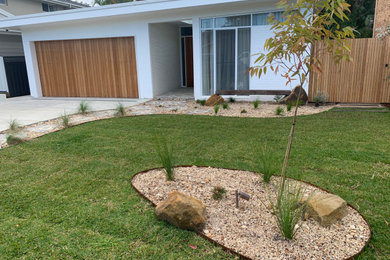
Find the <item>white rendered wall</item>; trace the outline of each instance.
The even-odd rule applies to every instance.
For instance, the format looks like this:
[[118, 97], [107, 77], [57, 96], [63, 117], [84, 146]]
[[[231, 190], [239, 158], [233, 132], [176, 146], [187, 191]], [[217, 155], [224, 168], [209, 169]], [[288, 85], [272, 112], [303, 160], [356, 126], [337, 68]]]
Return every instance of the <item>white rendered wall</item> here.
[[174, 24], [164, 23], [160, 23], [158, 24], [150, 24], [149, 26], [150, 48], [152, 72], [153, 95], [157, 96], [175, 89], [179, 88], [181, 84], [180, 50], [180, 41], [179, 26]]
[[0, 91], [6, 91], [8, 92], [7, 78], [6, 77], [5, 68], [4, 64], [3, 57], [0, 56]]

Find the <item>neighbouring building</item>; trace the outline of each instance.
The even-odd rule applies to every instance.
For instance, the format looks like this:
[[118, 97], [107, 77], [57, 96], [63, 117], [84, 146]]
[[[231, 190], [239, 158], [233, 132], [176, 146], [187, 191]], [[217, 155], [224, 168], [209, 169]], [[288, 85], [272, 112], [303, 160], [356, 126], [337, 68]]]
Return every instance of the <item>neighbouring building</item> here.
[[[22, 41], [21, 31], [17, 29], [0, 29], [0, 92], [7, 92], [11, 97], [25, 95], [29, 95], [30, 91], [28, 81]], [[87, 7], [87, 5], [68, 0], [0, 0], [0, 20], [10, 18], [14, 18], [18, 16], [39, 13], [43, 13]]]

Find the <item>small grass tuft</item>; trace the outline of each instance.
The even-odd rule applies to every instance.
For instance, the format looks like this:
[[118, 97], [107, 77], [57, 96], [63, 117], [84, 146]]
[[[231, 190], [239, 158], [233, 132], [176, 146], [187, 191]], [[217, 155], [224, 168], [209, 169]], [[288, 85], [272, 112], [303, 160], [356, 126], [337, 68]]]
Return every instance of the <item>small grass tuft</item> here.
[[231, 97], [229, 99], [230, 104], [231, 103], [235, 103], [236, 102], [235, 98]]
[[228, 109], [229, 107], [228, 103], [224, 102], [222, 105], [223, 110], [224, 109]]
[[280, 106], [276, 108], [275, 114], [277, 115], [281, 115], [283, 112], [284, 111], [282, 107], [280, 107]]
[[197, 100], [196, 102], [202, 106], [205, 106], [206, 102], [206, 100], [204, 99], [202, 100]]
[[219, 113], [218, 112], [220, 107], [219, 105], [215, 105], [214, 107], [214, 111], [215, 115]]
[[292, 108], [292, 104], [291, 103], [287, 103], [286, 108], [288, 112], [290, 112]]
[[259, 170], [263, 175], [263, 180], [265, 183], [269, 183], [271, 179], [271, 178], [275, 172], [274, 163], [275, 162], [273, 153], [274, 152], [269, 149], [268, 149], [267, 145], [264, 145], [264, 146], [260, 148], [259, 155]]
[[61, 117], [61, 123], [64, 128], [68, 128], [70, 125], [70, 119], [69, 115], [66, 114], [64, 110], [64, 114]]
[[303, 214], [306, 207], [306, 202], [302, 203], [303, 199], [303, 193], [301, 187], [296, 186], [292, 187], [288, 180], [286, 183], [282, 192], [279, 188], [277, 199], [277, 201], [275, 202], [271, 200], [270, 201], [272, 208], [273, 214], [275, 217], [280, 231], [283, 236], [287, 239], [292, 240], [299, 227], [298, 224], [301, 219]]
[[20, 125], [16, 119], [13, 119], [9, 121], [9, 130], [13, 132], [17, 131], [19, 130], [21, 126]]
[[155, 148], [159, 159], [165, 171], [166, 175], [166, 179], [169, 181], [174, 181], [173, 151], [172, 147], [168, 145], [165, 139], [155, 137]]
[[11, 146], [12, 145], [16, 145], [24, 142], [25, 141], [21, 138], [17, 136], [11, 134], [7, 136], [6, 140], [7, 144]]
[[126, 115], [126, 111], [122, 103], [118, 103], [118, 104], [115, 109], [116, 112], [115, 113], [116, 116], [121, 117]]
[[242, 109], [240, 113], [243, 114], [248, 112], [244, 109]]
[[86, 102], [85, 101], [81, 101], [78, 108], [78, 113], [83, 114], [85, 114], [89, 112], [90, 108], [89, 104]]
[[225, 188], [224, 188], [220, 186], [216, 186], [215, 188], [214, 186], [212, 198], [215, 200], [220, 200], [225, 196], [226, 192]]
[[254, 109], [257, 109], [259, 106], [259, 102], [260, 104], [259, 100], [255, 100], [253, 103]]

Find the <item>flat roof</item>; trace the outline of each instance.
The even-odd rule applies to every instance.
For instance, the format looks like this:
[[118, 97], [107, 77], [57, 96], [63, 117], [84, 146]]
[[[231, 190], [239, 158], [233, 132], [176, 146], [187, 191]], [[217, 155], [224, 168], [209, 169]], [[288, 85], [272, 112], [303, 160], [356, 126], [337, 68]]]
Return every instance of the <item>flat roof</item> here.
[[127, 3], [76, 9], [46, 13], [42, 13], [18, 16], [11, 17], [0, 20], [0, 28], [21, 28], [33, 25], [39, 25], [52, 23], [99, 18], [121, 15], [140, 14], [145, 13], [171, 10], [176, 9], [185, 9], [189, 8], [230, 3], [249, 2], [257, 2], [254, 0], [179, 0], [146, 0], [144, 1], [135, 1]]

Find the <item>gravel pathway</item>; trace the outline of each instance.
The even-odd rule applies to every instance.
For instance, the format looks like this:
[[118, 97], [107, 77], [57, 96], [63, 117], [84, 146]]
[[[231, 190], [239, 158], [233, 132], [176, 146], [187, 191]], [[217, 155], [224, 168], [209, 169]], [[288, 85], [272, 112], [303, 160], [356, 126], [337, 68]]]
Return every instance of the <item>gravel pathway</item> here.
[[[370, 228], [359, 213], [351, 207], [348, 208], [349, 214], [343, 219], [329, 228], [322, 227], [312, 219], [301, 222], [295, 238], [290, 241], [283, 239], [280, 235], [274, 218], [269, 209], [269, 196], [276, 193], [279, 177], [273, 177], [270, 184], [264, 184], [259, 176], [253, 172], [215, 168], [194, 167], [179, 167], [175, 169], [175, 181], [167, 183], [163, 170], [151, 170], [137, 175], [133, 178], [132, 185], [150, 200], [156, 204], [165, 199], [171, 191], [176, 190], [197, 198], [206, 205], [207, 222], [203, 231], [205, 235], [232, 250], [253, 259], [345, 259], [357, 254], [363, 249], [370, 237]], [[226, 197], [219, 201], [212, 199], [212, 191], [215, 186], [222, 186], [227, 190]], [[252, 198], [248, 201], [241, 200], [239, 210], [235, 206], [235, 190], [247, 192]], [[300, 183], [307, 194], [325, 193], [320, 189], [308, 184]]]
[[[248, 102], [243, 102], [229, 103], [229, 109], [224, 109], [220, 105], [219, 113], [215, 115], [213, 107], [202, 106], [191, 100], [152, 100], [141, 104], [127, 108], [127, 116], [159, 114], [181, 114], [200, 115], [219, 116], [242, 117], [257, 117], [261, 118], [270, 117], [284, 117], [293, 115], [293, 111], [287, 112], [285, 105], [280, 105], [269, 103], [261, 103], [257, 109], [253, 109], [253, 104]], [[13, 134], [27, 141], [39, 137], [52, 132], [57, 131], [62, 129], [61, 118], [45, 121], [30, 125], [20, 128], [18, 132]], [[115, 117], [115, 110], [107, 110], [94, 112], [83, 115], [79, 114], [74, 114], [69, 116], [71, 125], [77, 125], [97, 120]], [[324, 106], [316, 108], [312, 106], [304, 106], [299, 108], [298, 115], [305, 115], [314, 114], [327, 111], [335, 106]], [[6, 138], [10, 134], [7, 130], [0, 133], [0, 149], [7, 147]], [[284, 112], [279, 116], [275, 114], [275, 109], [280, 106], [284, 108]]]

